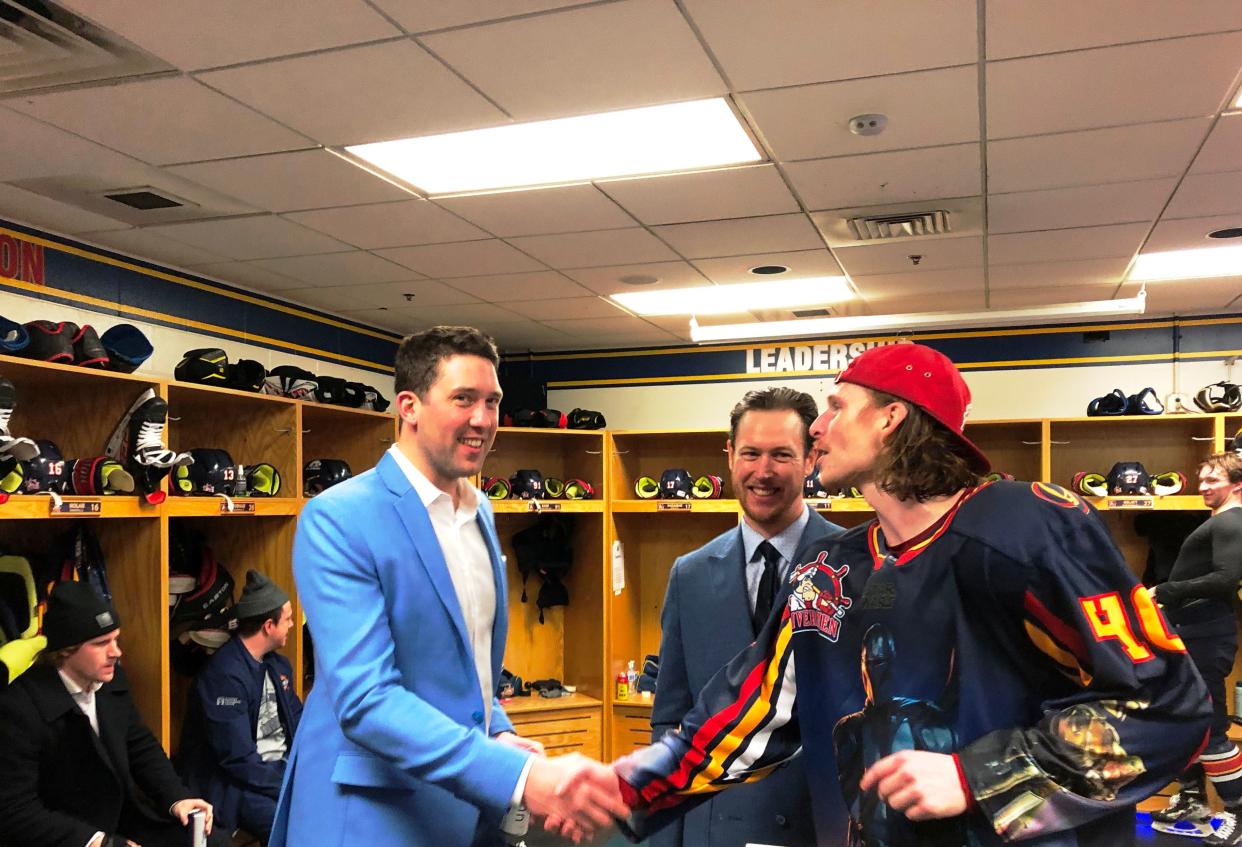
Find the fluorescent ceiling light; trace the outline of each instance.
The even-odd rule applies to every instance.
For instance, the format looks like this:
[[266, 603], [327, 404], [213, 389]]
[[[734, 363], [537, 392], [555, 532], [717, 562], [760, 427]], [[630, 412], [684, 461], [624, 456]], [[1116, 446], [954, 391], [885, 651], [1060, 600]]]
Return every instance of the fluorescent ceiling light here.
[[1127, 279], [1134, 281], [1145, 281], [1202, 278], [1242, 275], [1242, 246], [1200, 248], [1142, 254], [1138, 257]]
[[1233, 105], [1234, 109], [1242, 109], [1242, 90], [1240, 90], [1236, 99]]
[[1126, 299], [1059, 304], [1017, 309], [988, 311], [916, 313], [870, 316], [849, 316], [739, 324], [700, 326], [693, 317], [690, 323], [692, 341], [697, 342], [836, 334], [884, 330], [900, 332], [918, 329], [945, 328], [963, 328], [973, 326], [1008, 326], [1046, 323], [1053, 319], [1142, 314], [1145, 309], [1146, 291], [1142, 290], [1134, 297]]
[[763, 158], [725, 100], [717, 98], [574, 117], [345, 147], [348, 153], [432, 195], [497, 190], [588, 181], [598, 179], [697, 170], [759, 161]]
[[610, 295], [612, 299], [631, 311], [641, 315], [681, 315], [730, 314], [758, 310], [816, 306], [849, 300], [854, 296], [845, 277], [841, 276], [818, 277], [714, 286], [709, 286], [614, 294]]

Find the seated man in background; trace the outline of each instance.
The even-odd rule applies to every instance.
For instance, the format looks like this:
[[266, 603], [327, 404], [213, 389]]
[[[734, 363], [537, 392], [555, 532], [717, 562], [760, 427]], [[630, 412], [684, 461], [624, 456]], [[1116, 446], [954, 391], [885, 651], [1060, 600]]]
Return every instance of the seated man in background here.
[[120, 621], [112, 607], [87, 583], [59, 583], [51, 592], [43, 625], [49, 645], [36, 664], [0, 695], [0, 844], [10, 847], [186, 847], [192, 838], [186, 826], [193, 811], [203, 814], [210, 847], [228, 845], [228, 834], [212, 827], [212, 805], [189, 795], [159, 743], [142, 722], [118, 664]]
[[[782, 584], [788, 579], [796, 550], [842, 532], [803, 503], [804, 480], [812, 468], [810, 428], [819, 413], [812, 396], [782, 386], [748, 392], [730, 413], [731, 432], [727, 448], [733, 491], [744, 514], [740, 524], [674, 562], [662, 612], [662, 642], [651, 722], [654, 742], [676, 727], [694, 704], [694, 696], [732, 657], [752, 643], [766, 621]], [[811, 804], [803, 762], [795, 760], [761, 783], [740, 788], [697, 809], [651, 837], [652, 847], [740, 847], [751, 842], [778, 845], [814, 845], [813, 825], [806, 811]]]
[[249, 570], [244, 591], [234, 610], [239, 624], [234, 638], [214, 653], [192, 687], [177, 765], [188, 785], [208, 798], [215, 808], [219, 828], [231, 832], [239, 827], [267, 843], [289, 751], [303, 707], [293, 689], [291, 663], [277, 651], [285, 646], [294, 619], [288, 594], [256, 570]]

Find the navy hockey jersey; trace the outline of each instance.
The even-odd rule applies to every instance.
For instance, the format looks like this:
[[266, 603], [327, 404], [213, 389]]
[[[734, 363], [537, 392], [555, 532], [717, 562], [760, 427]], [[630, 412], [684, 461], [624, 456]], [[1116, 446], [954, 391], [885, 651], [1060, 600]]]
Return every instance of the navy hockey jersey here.
[[[1168, 784], [1204, 742], [1210, 710], [1207, 693], [1180, 640], [1130, 571], [1093, 508], [1076, 495], [1053, 484], [1006, 482], [989, 483], [965, 493], [933, 535], [897, 556], [888, 553], [875, 520], [801, 553], [779, 604], [754, 644], [713, 677], [677, 732], [617, 762], [635, 833], [650, 831], [715, 791], [760, 778], [796, 754], [805, 756], [818, 844], [879, 847], [956, 847], [1019, 840], [1041, 847], [1116, 847], [1134, 837], [1134, 804]], [[976, 807], [958, 818], [916, 824], [858, 787], [863, 770], [887, 754], [907, 749], [956, 754]]]

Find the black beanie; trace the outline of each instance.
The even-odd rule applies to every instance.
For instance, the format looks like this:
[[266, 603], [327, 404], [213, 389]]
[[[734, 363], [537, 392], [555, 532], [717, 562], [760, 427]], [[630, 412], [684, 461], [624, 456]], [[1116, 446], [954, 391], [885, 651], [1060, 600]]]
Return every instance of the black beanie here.
[[283, 606], [290, 599], [287, 593], [261, 573], [251, 568], [247, 573], [245, 586], [241, 597], [234, 608], [234, 615], [239, 621], [267, 614]]
[[108, 601], [104, 600], [92, 586], [85, 582], [66, 581], [57, 584], [50, 593], [43, 621], [43, 633], [47, 639], [47, 650], [56, 650], [81, 644], [118, 629], [120, 625], [119, 617]]

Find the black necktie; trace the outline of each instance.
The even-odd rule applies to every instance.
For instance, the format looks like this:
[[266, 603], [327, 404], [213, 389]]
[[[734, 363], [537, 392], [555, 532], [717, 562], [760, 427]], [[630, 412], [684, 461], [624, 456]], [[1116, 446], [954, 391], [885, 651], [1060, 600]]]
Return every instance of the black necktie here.
[[752, 616], [752, 623], [754, 632], [757, 636], [772, 610], [775, 597], [780, 554], [772, 544], [765, 540], [757, 547], [757, 551], [763, 558], [763, 571], [759, 581], [754, 612]]

